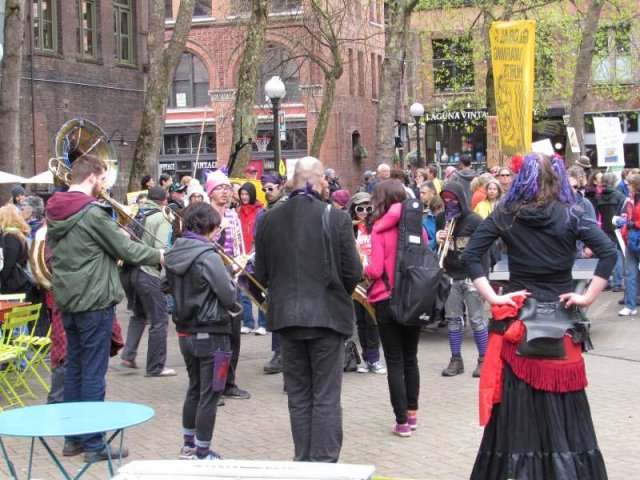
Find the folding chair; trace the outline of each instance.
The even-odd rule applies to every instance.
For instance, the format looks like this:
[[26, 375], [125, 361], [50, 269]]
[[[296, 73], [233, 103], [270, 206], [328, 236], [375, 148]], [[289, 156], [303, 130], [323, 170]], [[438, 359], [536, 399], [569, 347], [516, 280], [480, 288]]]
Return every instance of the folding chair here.
[[23, 395], [29, 395], [36, 398], [32, 391], [24, 379], [21, 369], [21, 362], [24, 358], [27, 348], [13, 345], [10, 342], [10, 338], [13, 332], [2, 323], [2, 337], [0, 340], [0, 396], [4, 397], [7, 403], [6, 407], [10, 407], [18, 405], [24, 407], [25, 405], [17, 389], [23, 389], [26, 393]]
[[5, 315], [5, 323], [18, 322], [26, 322], [27, 328], [22, 330], [18, 335], [14, 334], [11, 340], [12, 344], [21, 347], [26, 348], [25, 358], [26, 364], [23, 369], [23, 378], [27, 382], [33, 375], [43, 387], [47, 393], [50, 389], [50, 385], [40, 374], [38, 370], [42, 367], [49, 375], [51, 370], [45, 359], [49, 353], [51, 346], [51, 328], [50, 326], [45, 336], [36, 336], [35, 333], [37, 321], [39, 317], [42, 304], [35, 304], [21, 307], [15, 307]]

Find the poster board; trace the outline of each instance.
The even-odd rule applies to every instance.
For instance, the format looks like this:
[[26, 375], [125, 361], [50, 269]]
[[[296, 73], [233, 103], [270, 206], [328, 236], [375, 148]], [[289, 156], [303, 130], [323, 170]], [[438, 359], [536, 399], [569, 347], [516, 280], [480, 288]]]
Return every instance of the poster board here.
[[594, 117], [593, 120], [595, 130], [597, 153], [597, 167], [603, 167], [624, 166], [624, 148], [623, 137], [618, 117]]

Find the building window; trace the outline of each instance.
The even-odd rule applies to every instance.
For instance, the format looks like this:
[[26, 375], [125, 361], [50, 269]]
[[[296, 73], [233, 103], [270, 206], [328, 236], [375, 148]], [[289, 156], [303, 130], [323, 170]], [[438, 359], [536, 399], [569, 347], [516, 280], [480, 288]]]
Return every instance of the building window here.
[[203, 17], [212, 18], [212, 7], [211, 0], [196, 0], [194, 10], [193, 17]]
[[365, 75], [364, 54], [361, 50], [357, 52], [358, 64], [358, 96], [365, 96]]
[[[307, 133], [306, 122], [290, 122], [292, 121], [286, 123], [286, 127], [285, 140], [281, 141], [281, 147], [282, 151], [298, 151], [307, 152]], [[266, 149], [268, 151], [273, 151], [274, 144], [273, 139], [273, 125], [270, 123], [260, 123], [257, 127], [257, 131], [256, 138], [268, 138], [269, 142]], [[256, 143], [253, 143], [253, 151], [257, 153], [258, 149]]]
[[165, 19], [173, 19], [173, 15], [172, 6], [173, 0], [165, 0]]
[[96, 33], [96, 4], [95, 0], [78, 0], [78, 51], [80, 56], [88, 58], [97, 58]]
[[296, 10], [300, 8], [301, 4], [301, 0], [272, 0], [270, 7], [270, 13], [282, 13]]
[[169, 108], [190, 108], [207, 106], [209, 103], [209, 79], [208, 72], [203, 62], [196, 56], [189, 52], [183, 52], [181, 60], [176, 70], [173, 80], [169, 103]]
[[377, 65], [378, 85], [378, 87], [380, 87], [380, 83], [382, 78], [382, 74], [383, 60], [381, 55], [378, 55], [377, 57], [378, 61]]
[[189, 133], [165, 134], [163, 142], [162, 155], [182, 155], [209, 154], [216, 153], [216, 132], [205, 132], [201, 138], [199, 133]]
[[355, 75], [354, 62], [353, 49], [349, 48], [348, 51], [348, 69], [349, 73], [348, 77], [349, 85], [349, 93], [351, 96], [355, 95]]
[[634, 83], [634, 59], [631, 51], [632, 43], [630, 24], [623, 24], [615, 26], [601, 27], [596, 34], [595, 47], [595, 52], [592, 67], [593, 82], [603, 84], [623, 84]]
[[133, 14], [131, 0], [113, 0], [113, 17], [114, 29], [115, 51], [115, 58], [117, 63], [133, 64], [133, 43], [134, 39], [133, 32]]
[[273, 44], [266, 44], [259, 69], [259, 80], [256, 86], [255, 101], [257, 105], [264, 105], [266, 100], [265, 97], [264, 86], [269, 79], [274, 76], [279, 76], [285, 85], [286, 91], [286, 95], [282, 102], [287, 103], [296, 103], [300, 101], [300, 92], [299, 65], [291, 53], [277, 45]]
[[472, 44], [470, 38], [462, 39], [432, 39], [433, 59], [434, 89], [436, 93], [446, 93], [460, 91], [473, 91], [474, 83], [473, 58]]
[[591, 134], [595, 133], [595, 129], [593, 119], [595, 117], [618, 117], [622, 133], [633, 133], [638, 132], [638, 112], [629, 111], [627, 112], [613, 112], [590, 114], [586, 114], [584, 117], [584, 134]]
[[370, 70], [371, 78], [372, 96], [373, 100], [378, 98], [377, 74], [376, 61], [376, 55], [372, 52], [370, 56], [371, 61]]
[[45, 52], [57, 52], [58, 23], [57, 14], [57, 3], [53, 0], [34, 0], [33, 5], [33, 32], [35, 49]]

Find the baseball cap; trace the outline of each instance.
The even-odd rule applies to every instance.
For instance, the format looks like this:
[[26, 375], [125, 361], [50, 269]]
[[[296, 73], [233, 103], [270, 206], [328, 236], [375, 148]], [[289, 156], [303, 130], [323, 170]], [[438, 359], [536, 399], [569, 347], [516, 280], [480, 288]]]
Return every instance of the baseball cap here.
[[248, 165], [245, 169], [245, 173], [254, 173], [258, 172], [258, 170], [255, 166], [251, 165]]
[[169, 188], [169, 192], [185, 192], [187, 188], [187, 187], [179, 183], [173, 183]]

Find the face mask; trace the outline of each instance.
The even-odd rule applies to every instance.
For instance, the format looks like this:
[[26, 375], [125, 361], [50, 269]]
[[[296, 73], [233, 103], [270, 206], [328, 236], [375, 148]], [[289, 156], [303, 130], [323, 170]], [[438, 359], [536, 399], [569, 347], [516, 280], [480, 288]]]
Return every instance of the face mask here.
[[461, 207], [458, 201], [450, 201], [445, 203], [445, 217], [446, 221], [456, 218], [462, 213]]

